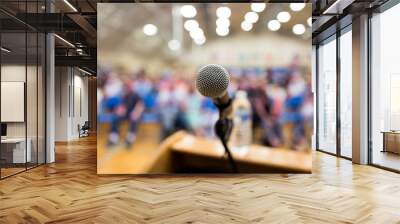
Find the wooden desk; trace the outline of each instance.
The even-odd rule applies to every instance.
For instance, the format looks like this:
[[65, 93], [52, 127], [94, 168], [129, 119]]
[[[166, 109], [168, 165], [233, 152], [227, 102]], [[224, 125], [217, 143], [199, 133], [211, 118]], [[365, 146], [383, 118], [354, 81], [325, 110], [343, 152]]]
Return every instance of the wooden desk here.
[[390, 152], [398, 154], [400, 154], [400, 132], [398, 131], [385, 131], [381, 132], [383, 135], [383, 148], [382, 152]]
[[27, 138], [26, 142], [27, 142], [26, 152], [25, 149], [25, 138], [3, 138], [5, 139], [1, 139], [2, 149], [2, 155], [3, 159], [5, 159], [6, 163], [21, 164], [19, 163], [31, 162], [31, 147], [32, 143], [30, 138]]
[[[242, 172], [250, 169], [250, 172], [262, 173], [271, 171], [274, 172], [299, 172], [310, 173], [312, 168], [312, 159], [311, 152], [295, 151], [289, 149], [277, 148], [271, 148], [259, 145], [251, 145], [245, 154], [232, 150], [233, 157], [240, 167], [244, 168], [246, 170], [239, 170]], [[224, 153], [225, 154], [222, 144], [216, 139], [209, 139], [197, 137], [186, 133], [183, 137], [170, 146], [172, 152], [185, 155], [179, 159], [191, 157], [196, 159], [201, 158], [206, 158], [219, 160], [224, 159]], [[254, 166], [254, 170], [250, 168]]]
[[[193, 172], [194, 168], [200, 168], [198, 172], [214, 170], [218, 173], [231, 172], [227, 158], [224, 158], [224, 150], [218, 139], [209, 139], [197, 137], [182, 131], [172, 135], [165, 140], [163, 142], [152, 159], [143, 166], [139, 173], [189, 173]], [[233, 156], [239, 168], [239, 173], [311, 173], [312, 165], [312, 157], [311, 152], [294, 151], [289, 149], [277, 148], [270, 148], [258, 145], [251, 145], [247, 153], [243, 155], [233, 152]]]

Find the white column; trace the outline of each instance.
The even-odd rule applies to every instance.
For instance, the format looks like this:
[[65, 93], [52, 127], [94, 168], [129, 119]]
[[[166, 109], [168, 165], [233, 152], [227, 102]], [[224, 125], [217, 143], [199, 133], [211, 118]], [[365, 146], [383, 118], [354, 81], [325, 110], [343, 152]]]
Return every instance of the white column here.
[[46, 59], [47, 63], [46, 72], [46, 114], [47, 115], [46, 120], [46, 163], [50, 163], [55, 161], [55, 148], [54, 144], [55, 122], [55, 64], [55, 57], [54, 50], [55, 46], [54, 41], [54, 34], [47, 34], [46, 39]]
[[[55, 45], [54, 34], [50, 33], [46, 35], [46, 163], [50, 163], [55, 162], [55, 147], [54, 143], [55, 127]], [[54, 7], [51, 1], [46, 1], [47, 12], [54, 12]]]
[[352, 105], [352, 159], [354, 163], [363, 164], [368, 164], [368, 15], [363, 15], [353, 20], [352, 29], [352, 71], [353, 75], [352, 84], [352, 92], [353, 96]]

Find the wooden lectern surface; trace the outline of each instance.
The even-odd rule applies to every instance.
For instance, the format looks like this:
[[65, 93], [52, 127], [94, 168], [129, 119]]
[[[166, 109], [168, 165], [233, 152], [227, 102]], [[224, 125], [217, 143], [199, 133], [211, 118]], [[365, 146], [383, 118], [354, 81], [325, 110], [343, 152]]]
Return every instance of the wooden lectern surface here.
[[[220, 161], [224, 157], [224, 150], [222, 144], [216, 139], [208, 139], [195, 136], [183, 131], [179, 131], [165, 139], [161, 143], [153, 136], [140, 138], [140, 141], [136, 142], [132, 149], [119, 148], [107, 149], [105, 145], [106, 141], [102, 137], [98, 143], [98, 164], [97, 168], [99, 174], [146, 174], [151, 173], [155, 174], [172, 173], [176, 172], [175, 168], [182, 159], [188, 159], [185, 164], [194, 165], [191, 162], [206, 166], [212, 164], [212, 161]], [[263, 172], [275, 171], [282, 172], [295, 172], [310, 173], [312, 166], [312, 159], [311, 152], [296, 151], [280, 148], [270, 148], [258, 145], [252, 145], [245, 154], [236, 153], [233, 149], [233, 156], [236, 162], [255, 169], [252, 170]]]
[[[312, 166], [312, 157], [311, 152], [297, 151], [281, 148], [272, 148], [259, 145], [252, 145], [246, 149], [245, 153], [230, 149], [236, 162], [240, 162], [270, 167], [272, 168], [287, 169], [291, 171], [306, 172], [306, 173], [311, 172]], [[171, 150], [177, 152], [215, 158], [220, 158], [224, 156], [224, 148], [218, 139], [208, 139], [194, 136], [189, 134], [186, 134], [176, 142], [170, 146]]]

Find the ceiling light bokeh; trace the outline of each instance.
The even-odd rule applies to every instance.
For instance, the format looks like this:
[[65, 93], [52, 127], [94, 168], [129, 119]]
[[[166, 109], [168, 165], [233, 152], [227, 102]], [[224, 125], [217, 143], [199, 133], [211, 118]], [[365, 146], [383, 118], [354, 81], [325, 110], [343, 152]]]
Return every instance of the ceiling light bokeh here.
[[250, 31], [252, 29], [253, 25], [251, 23], [244, 21], [241, 23], [241, 26], [242, 30], [246, 31]]
[[194, 38], [194, 43], [198, 45], [202, 45], [206, 42], [206, 38], [203, 36], [195, 39]]
[[171, 39], [168, 43], [169, 50], [170, 49], [174, 51], [176, 51], [180, 49], [181, 45], [179, 41], [174, 39], [172, 41]]
[[251, 10], [255, 12], [261, 12], [266, 8], [266, 4], [264, 3], [251, 3]]
[[188, 18], [192, 18], [196, 16], [197, 12], [196, 8], [194, 6], [190, 5], [185, 5], [181, 7], [180, 12], [183, 17]]
[[288, 22], [291, 18], [291, 17], [290, 13], [289, 13], [285, 11], [281, 11], [283, 12], [279, 12], [277, 15], [277, 20], [282, 23], [284, 23]]
[[308, 27], [309, 25], [311, 28], [312, 24], [312, 19], [310, 16], [307, 20]]
[[218, 18], [216, 21], [216, 26], [218, 26], [229, 27], [230, 25], [230, 20], [226, 18]]
[[153, 36], [157, 34], [158, 30], [158, 28], [153, 24], [146, 24], [145, 26], [144, 24], [143, 30], [144, 34], [148, 36]]
[[188, 31], [190, 31], [199, 27], [199, 23], [195, 20], [192, 19], [190, 20], [185, 21], [184, 26], [184, 28]]
[[300, 11], [305, 8], [305, 3], [290, 3], [290, 7], [292, 11]]
[[294, 25], [292, 29], [293, 33], [297, 35], [301, 35], [305, 33], [305, 26], [302, 24], [297, 24], [295, 25]]
[[199, 38], [205, 35], [204, 34], [204, 33], [202, 29], [201, 28], [197, 28], [190, 31], [190, 37], [193, 39]]
[[227, 36], [229, 33], [229, 28], [225, 27], [217, 27], [216, 30], [216, 34], [219, 36]]
[[231, 11], [229, 7], [224, 6], [222, 7], [218, 7], [216, 11], [216, 13], [217, 17], [222, 18], [229, 18], [231, 15]]
[[256, 23], [258, 21], [259, 17], [257, 13], [255, 12], [247, 12], [245, 15], [245, 21], [249, 22], [250, 23]]
[[280, 29], [281, 25], [279, 21], [277, 20], [272, 20], [268, 22], [268, 26], [269, 30], [274, 31], [276, 31]]

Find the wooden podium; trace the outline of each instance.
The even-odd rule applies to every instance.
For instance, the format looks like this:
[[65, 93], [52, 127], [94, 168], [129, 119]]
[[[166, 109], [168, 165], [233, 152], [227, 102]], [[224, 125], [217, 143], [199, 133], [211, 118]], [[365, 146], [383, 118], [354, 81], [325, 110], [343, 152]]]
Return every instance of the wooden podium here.
[[[170, 136], [162, 143], [152, 159], [137, 173], [227, 173], [231, 172], [227, 158], [224, 154], [224, 150], [222, 144], [216, 139], [210, 139], [197, 137], [182, 131], [180, 131]], [[282, 148], [271, 148], [259, 145], [251, 145], [246, 151], [246, 153], [239, 153], [231, 149], [233, 157], [238, 166], [239, 173], [311, 173], [312, 165], [312, 157], [311, 152], [296, 151]]]

